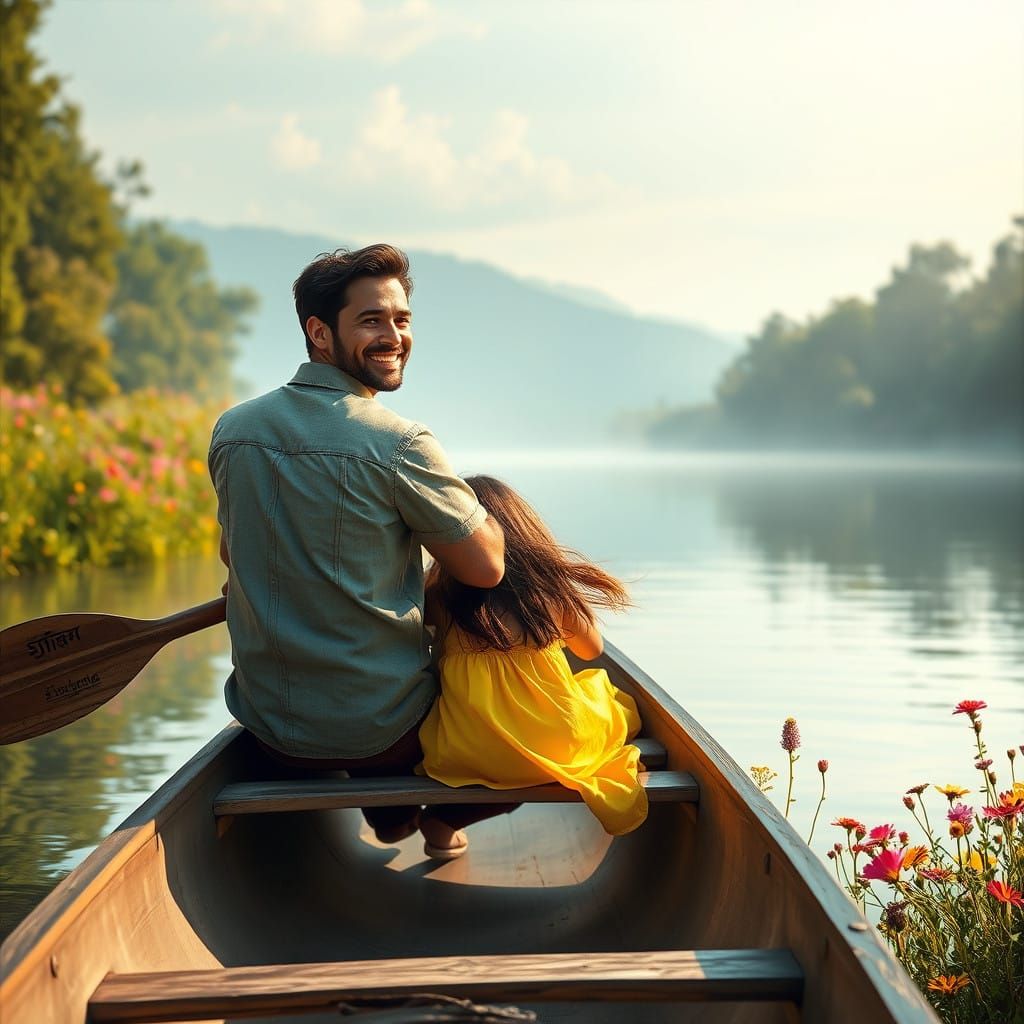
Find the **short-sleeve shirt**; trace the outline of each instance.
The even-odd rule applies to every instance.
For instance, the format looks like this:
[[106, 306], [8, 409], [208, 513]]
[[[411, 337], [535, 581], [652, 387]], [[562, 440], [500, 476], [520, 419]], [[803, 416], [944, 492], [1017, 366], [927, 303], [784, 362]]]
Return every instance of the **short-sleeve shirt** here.
[[437, 440], [422, 426], [387, 410], [363, 385], [333, 365], [305, 362], [288, 385], [226, 411], [214, 428], [209, 461], [230, 562], [227, 613], [234, 667], [224, 690], [228, 708], [243, 725], [271, 747], [294, 756], [348, 758], [367, 756], [385, 750], [418, 722], [437, 695], [423, 622], [423, 563], [420, 543], [455, 542], [470, 536], [487, 517], [471, 489], [456, 476]]

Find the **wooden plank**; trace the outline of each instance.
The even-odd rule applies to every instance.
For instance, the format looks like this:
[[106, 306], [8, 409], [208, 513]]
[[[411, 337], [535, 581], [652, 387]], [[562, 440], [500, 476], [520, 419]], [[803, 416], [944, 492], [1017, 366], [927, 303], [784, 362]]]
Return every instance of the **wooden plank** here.
[[650, 737], [639, 737], [631, 741], [630, 745], [637, 747], [640, 752], [640, 763], [649, 771], [665, 768], [667, 761], [667, 753], [665, 747], [658, 741]]
[[714, 950], [447, 957], [261, 966], [192, 971], [108, 975], [89, 1000], [89, 1020], [95, 1023], [134, 1021], [141, 1024], [221, 1018], [235, 1019], [274, 1013], [301, 1013], [332, 1010], [341, 1002], [372, 994], [407, 995], [426, 992], [493, 1002], [607, 1001], [640, 1002], [779, 1001], [800, 1003], [803, 990], [803, 972], [789, 950]]
[[[498, 790], [480, 786], [451, 787], [427, 778], [405, 776], [397, 777], [348, 779], [344, 778], [306, 779], [290, 781], [236, 783], [224, 787], [215, 799], [214, 812], [216, 816], [357, 807], [491, 803], [497, 802], [562, 803], [580, 801], [580, 795], [557, 784], [516, 789]], [[697, 803], [699, 791], [696, 781], [688, 772], [640, 772], [639, 777], [651, 802], [674, 802]]]

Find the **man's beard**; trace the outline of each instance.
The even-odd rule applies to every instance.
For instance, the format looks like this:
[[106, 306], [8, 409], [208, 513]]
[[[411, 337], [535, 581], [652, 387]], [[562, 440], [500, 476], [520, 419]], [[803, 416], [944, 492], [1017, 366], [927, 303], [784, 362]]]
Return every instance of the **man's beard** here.
[[[403, 382], [404, 366], [408, 359], [408, 352], [402, 347], [397, 373], [393, 370], [378, 369], [370, 363], [357, 361], [350, 358], [343, 348], [335, 331], [331, 329], [332, 345], [332, 359], [335, 366], [367, 387], [377, 392], [390, 392], [398, 390]], [[391, 352], [391, 348], [366, 349], [366, 355], [376, 352]]]

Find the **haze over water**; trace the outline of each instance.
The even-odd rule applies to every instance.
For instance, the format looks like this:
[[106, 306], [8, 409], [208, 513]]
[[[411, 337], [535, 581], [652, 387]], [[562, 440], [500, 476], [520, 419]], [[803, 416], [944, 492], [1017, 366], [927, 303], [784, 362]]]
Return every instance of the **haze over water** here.
[[[900, 799], [907, 787], [924, 782], [978, 787], [970, 728], [952, 709], [963, 698], [986, 699], [985, 734], [1002, 789], [1010, 779], [1004, 750], [1024, 742], [1024, 472], [1021, 463], [856, 456], [743, 457], [637, 453], [455, 453], [452, 458], [461, 473], [489, 472], [518, 487], [538, 509], [559, 538], [629, 580], [636, 607], [606, 621], [606, 634], [706, 727], [744, 768], [765, 763], [781, 773], [771, 798], [784, 802], [786, 762], [778, 740], [784, 717], [797, 717], [803, 738], [791, 820], [805, 838], [819, 793], [818, 758], [829, 759], [829, 792], [813, 843], [820, 854], [840, 835], [827, 822], [842, 813], [915, 831]], [[121, 697], [104, 709], [56, 734], [0, 750], [4, 784], [1, 900], [6, 931], [111, 828], [228, 721], [220, 690], [229, 665], [226, 631], [219, 626], [167, 647]], [[154, 618], [215, 596], [224, 576], [214, 557], [162, 566], [19, 579], [5, 585], [3, 625], [55, 611], [96, 610]], [[934, 792], [928, 798], [934, 822], [946, 802]]]

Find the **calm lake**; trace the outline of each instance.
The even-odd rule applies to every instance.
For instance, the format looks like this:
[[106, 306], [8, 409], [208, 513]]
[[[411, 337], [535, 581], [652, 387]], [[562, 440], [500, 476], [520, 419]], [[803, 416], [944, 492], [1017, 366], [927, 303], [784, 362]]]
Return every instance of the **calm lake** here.
[[[901, 797], [912, 784], [956, 782], [977, 790], [973, 736], [964, 717], [951, 712], [961, 698], [985, 699], [985, 733], [1002, 788], [1011, 779], [1005, 750], [1024, 742], [1024, 465], [1007, 463], [823, 456], [791, 458], [621, 453], [456, 454], [459, 472], [497, 474], [522, 490], [562, 539], [628, 580], [636, 607], [606, 621], [606, 634], [683, 704], [746, 767], [764, 763], [781, 773], [771, 797], [784, 803], [787, 759], [778, 741], [784, 717], [796, 716], [803, 738], [791, 820], [806, 838], [819, 793], [818, 758], [829, 759], [828, 794], [812, 845], [821, 855], [840, 833], [827, 823], [841, 813], [914, 831]], [[136, 681], [104, 709], [52, 735], [0, 749], [2, 777], [0, 908], [5, 935], [98, 841], [228, 721], [220, 690], [231, 663], [223, 625], [166, 647]], [[4, 582], [2, 626], [57, 611], [92, 610], [155, 618], [217, 596], [224, 574], [214, 557], [139, 568], [25, 578]], [[1017, 779], [1024, 779], [1024, 757], [1018, 754]], [[945, 807], [945, 799], [932, 792], [931, 805]]]

